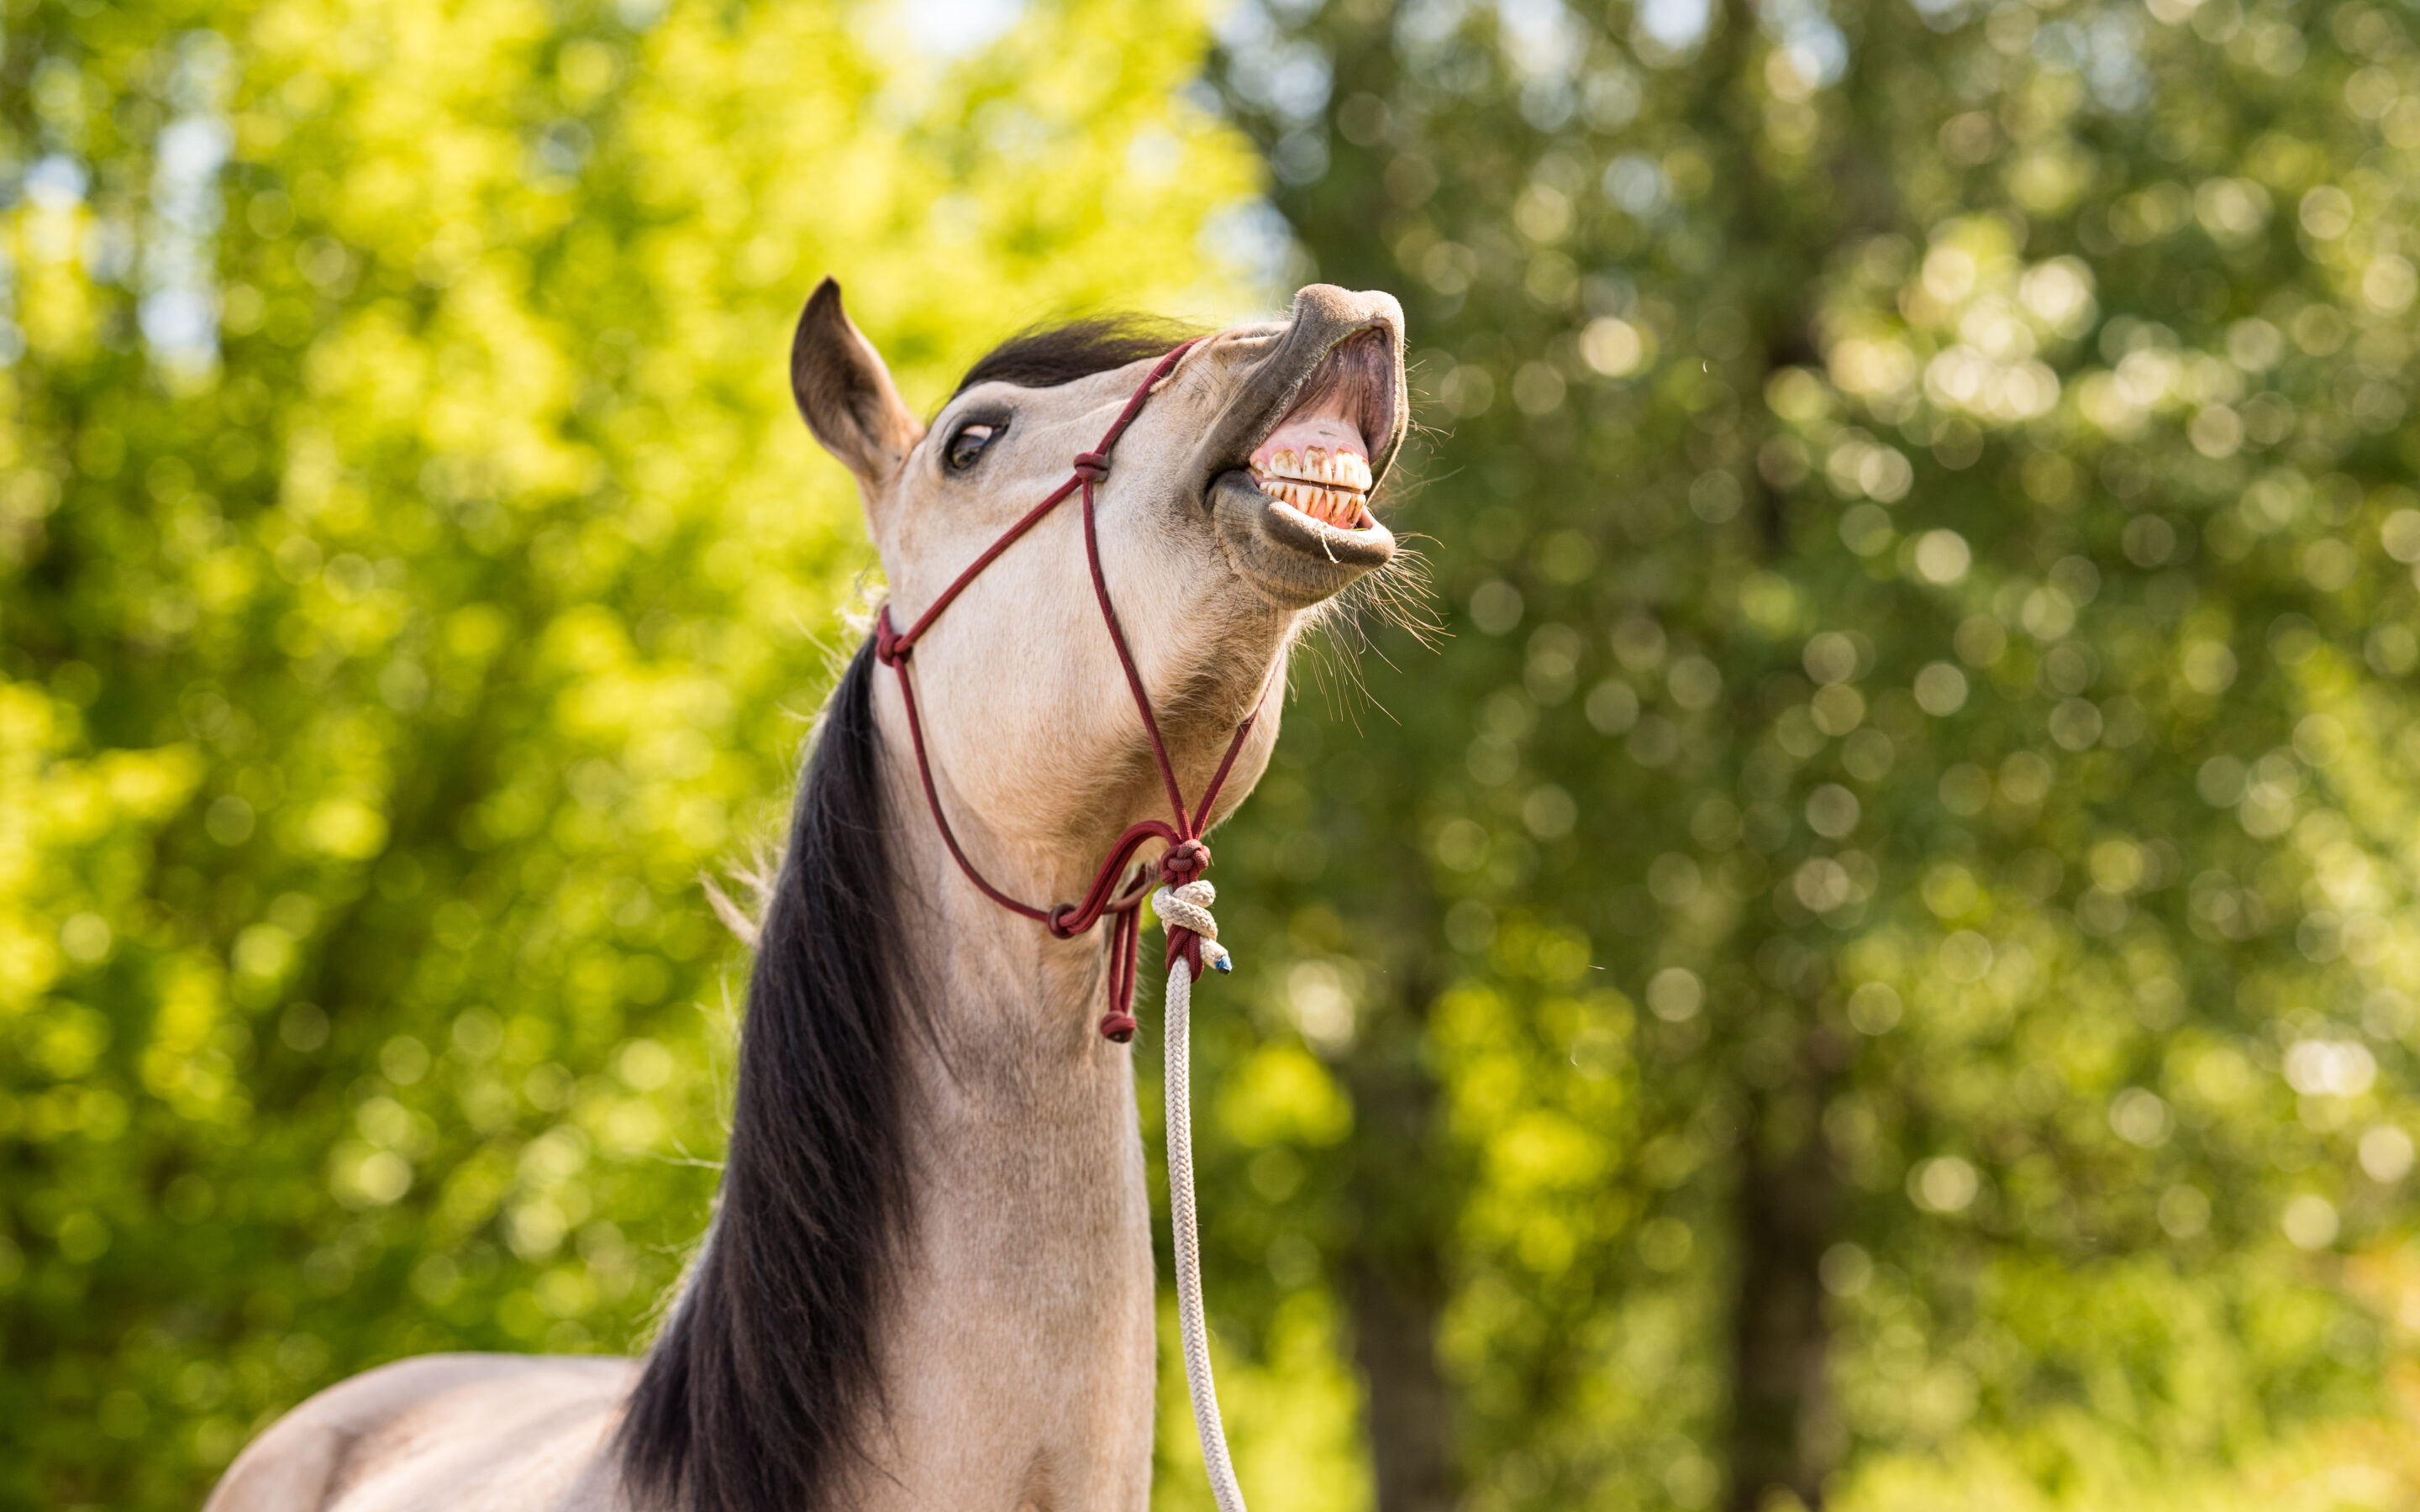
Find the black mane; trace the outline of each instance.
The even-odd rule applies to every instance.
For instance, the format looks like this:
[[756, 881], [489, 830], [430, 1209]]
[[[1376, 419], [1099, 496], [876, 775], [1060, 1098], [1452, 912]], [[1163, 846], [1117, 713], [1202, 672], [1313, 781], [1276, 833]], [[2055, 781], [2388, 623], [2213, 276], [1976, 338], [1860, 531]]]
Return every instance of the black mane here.
[[1053, 387], [1163, 354], [1198, 332], [1176, 323], [1131, 316], [1087, 317], [1051, 326], [1035, 326], [1013, 335], [977, 361], [961, 379], [955, 393], [983, 382], [1000, 381], [1029, 388]]
[[907, 1005], [879, 748], [869, 694], [875, 667], [870, 641], [855, 656], [826, 707], [798, 795], [787, 847], [762, 920], [748, 995], [728, 1156], [708, 1239], [635, 1390], [615, 1447], [636, 1503], [687, 1512], [795, 1512], [829, 1504], [845, 1460], [863, 1455], [858, 1432], [879, 1404], [874, 1332], [909, 1209], [904, 1081], [899, 1072]]

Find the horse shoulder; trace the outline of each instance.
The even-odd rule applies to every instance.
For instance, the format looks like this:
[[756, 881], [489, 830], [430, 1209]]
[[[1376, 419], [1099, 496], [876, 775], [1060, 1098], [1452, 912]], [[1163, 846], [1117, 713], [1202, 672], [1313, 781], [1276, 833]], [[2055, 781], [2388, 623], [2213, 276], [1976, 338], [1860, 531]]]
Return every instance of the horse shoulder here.
[[237, 1458], [204, 1507], [204, 1512], [463, 1512], [480, 1506], [545, 1507], [551, 1512], [628, 1512], [609, 1450], [612, 1431], [636, 1373], [635, 1363], [621, 1359], [450, 1354], [413, 1358], [379, 1367], [323, 1391], [281, 1418]]

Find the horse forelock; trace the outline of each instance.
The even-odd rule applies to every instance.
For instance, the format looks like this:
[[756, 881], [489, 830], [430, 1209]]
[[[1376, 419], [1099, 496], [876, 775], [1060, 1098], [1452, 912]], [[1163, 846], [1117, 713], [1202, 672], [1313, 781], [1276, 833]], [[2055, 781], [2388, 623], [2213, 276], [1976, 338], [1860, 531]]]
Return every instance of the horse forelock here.
[[1124, 315], [1096, 316], [1029, 328], [1007, 338], [978, 361], [964, 375], [953, 394], [982, 383], [999, 381], [1027, 388], [1055, 387], [1159, 356], [1200, 332], [1180, 323], [1148, 317]]
[[851, 1460], [865, 1461], [864, 1431], [881, 1411], [876, 1329], [904, 1240], [909, 1199], [903, 1016], [917, 995], [908, 990], [871, 687], [876, 663], [867, 646], [854, 657], [825, 709], [800, 784], [784, 855], [761, 921], [743, 1026], [730, 1145], [710, 1237], [648, 1359], [617, 1437], [617, 1456], [637, 1504], [689, 1512], [789, 1512], [828, 1504]]

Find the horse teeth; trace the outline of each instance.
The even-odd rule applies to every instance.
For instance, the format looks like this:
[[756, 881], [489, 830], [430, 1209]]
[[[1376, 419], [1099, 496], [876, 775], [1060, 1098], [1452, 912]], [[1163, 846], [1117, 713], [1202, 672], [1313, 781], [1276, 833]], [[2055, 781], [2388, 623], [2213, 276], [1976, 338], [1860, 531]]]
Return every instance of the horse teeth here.
[[[1360, 490], [1339, 479], [1333, 486], [1324, 481], [1278, 473], [1273, 466], [1266, 473], [1255, 468], [1250, 475], [1262, 492], [1296, 509], [1308, 517], [1339, 529], [1357, 530], [1366, 528], [1372, 518], [1364, 505]], [[1338, 452], [1326, 465], [1350, 476], [1355, 470], [1341, 465], [1352, 459], [1351, 454]], [[1295, 467], [1306, 471], [1303, 458], [1296, 457]], [[1359, 471], [1366, 477], [1366, 464]]]
[[1292, 449], [1280, 450], [1254, 468], [1254, 476], [1264, 481], [1278, 479], [1366, 493], [1374, 479], [1367, 459], [1348, 450], [1309, 446], [1298, 452]]

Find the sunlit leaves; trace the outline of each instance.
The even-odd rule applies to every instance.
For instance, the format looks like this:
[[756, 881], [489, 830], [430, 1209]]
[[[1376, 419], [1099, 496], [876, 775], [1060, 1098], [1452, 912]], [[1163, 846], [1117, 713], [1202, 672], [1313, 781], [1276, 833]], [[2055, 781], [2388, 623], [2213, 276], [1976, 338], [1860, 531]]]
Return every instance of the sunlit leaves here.
[[[2297, 1319], [2234, 1354], [2219, 1319], [2293, 1263], [2393, 1241], [2381, 1203], [2329, 1173], [2398, 1171], [2400, 1125], [2373, 1103], [2409, 1076], [2409, 949], [2394, 918], [2413, 887], [2407, 798], [2414, 709], [2396, 680], [2420, 661], [2409, 563], [2420, 554], [2401, 425], [2412, 346], [2408, 153], [2416, 147], [2404, 23], [2360, 4], [2315, 17], [2165, 1], [2140, 11], [1763, 7], [1750, 34], [1689, 8], [1591, 32], [1575, 65], [1614, 109], [1541, 114], [1542, 85], [1445, 8], [1422, 10], [1397, 52], [1336, 16], [1305, 26], [1332, 49], [1347, 147], [1284, 201], [1326, 274], [1404, 290], [1443, 419], [1437, 480], [1410, 503], [1446, 544], [1443, 580], [1466, 625], [1435, 675], [1373, 685], [1392, 714], [1387, 782], [1324, 790], [1367, 833], [1413, 791], [1438, 866], [1366, 879], [1364, 918], [1421, 918], [1425, 884], [1451, 898], [1445, 933], [1546, 908], [1585, 931], [1612, 984], [1637, 995], [1644, 1106], [1692, 1127], [1703, 1109], [1816, 1098], [1840, 1176], [1863, 1195], [1823, 1283], [1844, 1305], [1838, 1368], [1858, 1443], [1935, 1443], [1977, 1422], [2021, 1426], [2108, 1366], [2044, 1337], [2036, 1305], [2132, 1319], [2125, 1350], [2157, 1350], [2155, 1317], [2198, 1283], [2104, 1257], [2163, 1242], [2227, 1265], [2170, 1336], [2213, 1382], [2190, 1410], [2147, 1417], [2076, 1391], [2155, 1454], [2366, 1379], [2362, 1323], [2319, 1285], [2279, 1304]], [[1561, 1456], [1576, 1396], [1507, 1398], [1499, 1382], [1569, 1363], [1546, 1342], [1483, 1355], [1458, 1326], [1452, 1357], [1476, 1410], [1474, 1478], [1515, 1504], [1556, 1476], [1658, 1498], [1696, 1484], [1652, 1435], [1620, 1471]], [[2376, 1078], [2357, 1094], [2296, 1091], [2282, 1068], [2303, 1042], [2366, 1046]], [[1504, 1339], [1521, 1335], [1511, 1248], [1466, 1283]], [[1552, 789], [1574, 798], [1577, 846], [1557, 851], [1505, 799]], [[1626, 1318], [1665, 1272], [1606, 1253], [1603, 1319]], [[1623, 1362], [1684, 1393], [1703, 1379], [1652, 1354]], [[1544, 571], [1571, 535], [1591, 540], [1587, 575]], [[1730, 1230], [1690, 1215], [1690, 1256], [1718, 1252]], [[1494, 959], [1454, 963], [1515, 1012]], [[1683, 1251], [1665, 1227], [1621, 1255]], [[1519, 639], [1562, 629], [1542, 669]], [[1705, 1176], [1682, 1181], [1690, 1201], [1723, 1201]], [[1649, 1132], [1631, 1168], [1667, 1168]]]
[[[1199, 30], [1068, 6], [1036, 10], [1001, 48], [923, 75], [827, 10], [354, 8], [278, 0], [192, 20], [140, 7], [12, 17], [0, 125], [25, 185], [0, 221], [0, 1327], [11, 1348], [0, 1496], [40, 1504], [191, 1505], [264, 1415], [381, 1358], [439, 1348], [627, 1349], [704, 1221], [726, 1060], [732, 946], [696, 888], [770, 832], [864, 556], [846, 480], [814, 457], [780, 381], [784, 333], [813, 276], [833, 270], [920, 405], [941, 393], [967, 355], [1037, 314], [1113, 303], [1192, 316], [1233, 314], [1232, 269], [1194, 233], [1253, 183], [1249, 155], [1175, 88], [1197, 66]], [[1092, 186], [1078, 196], [1027, 193], [1034, 173]]]

